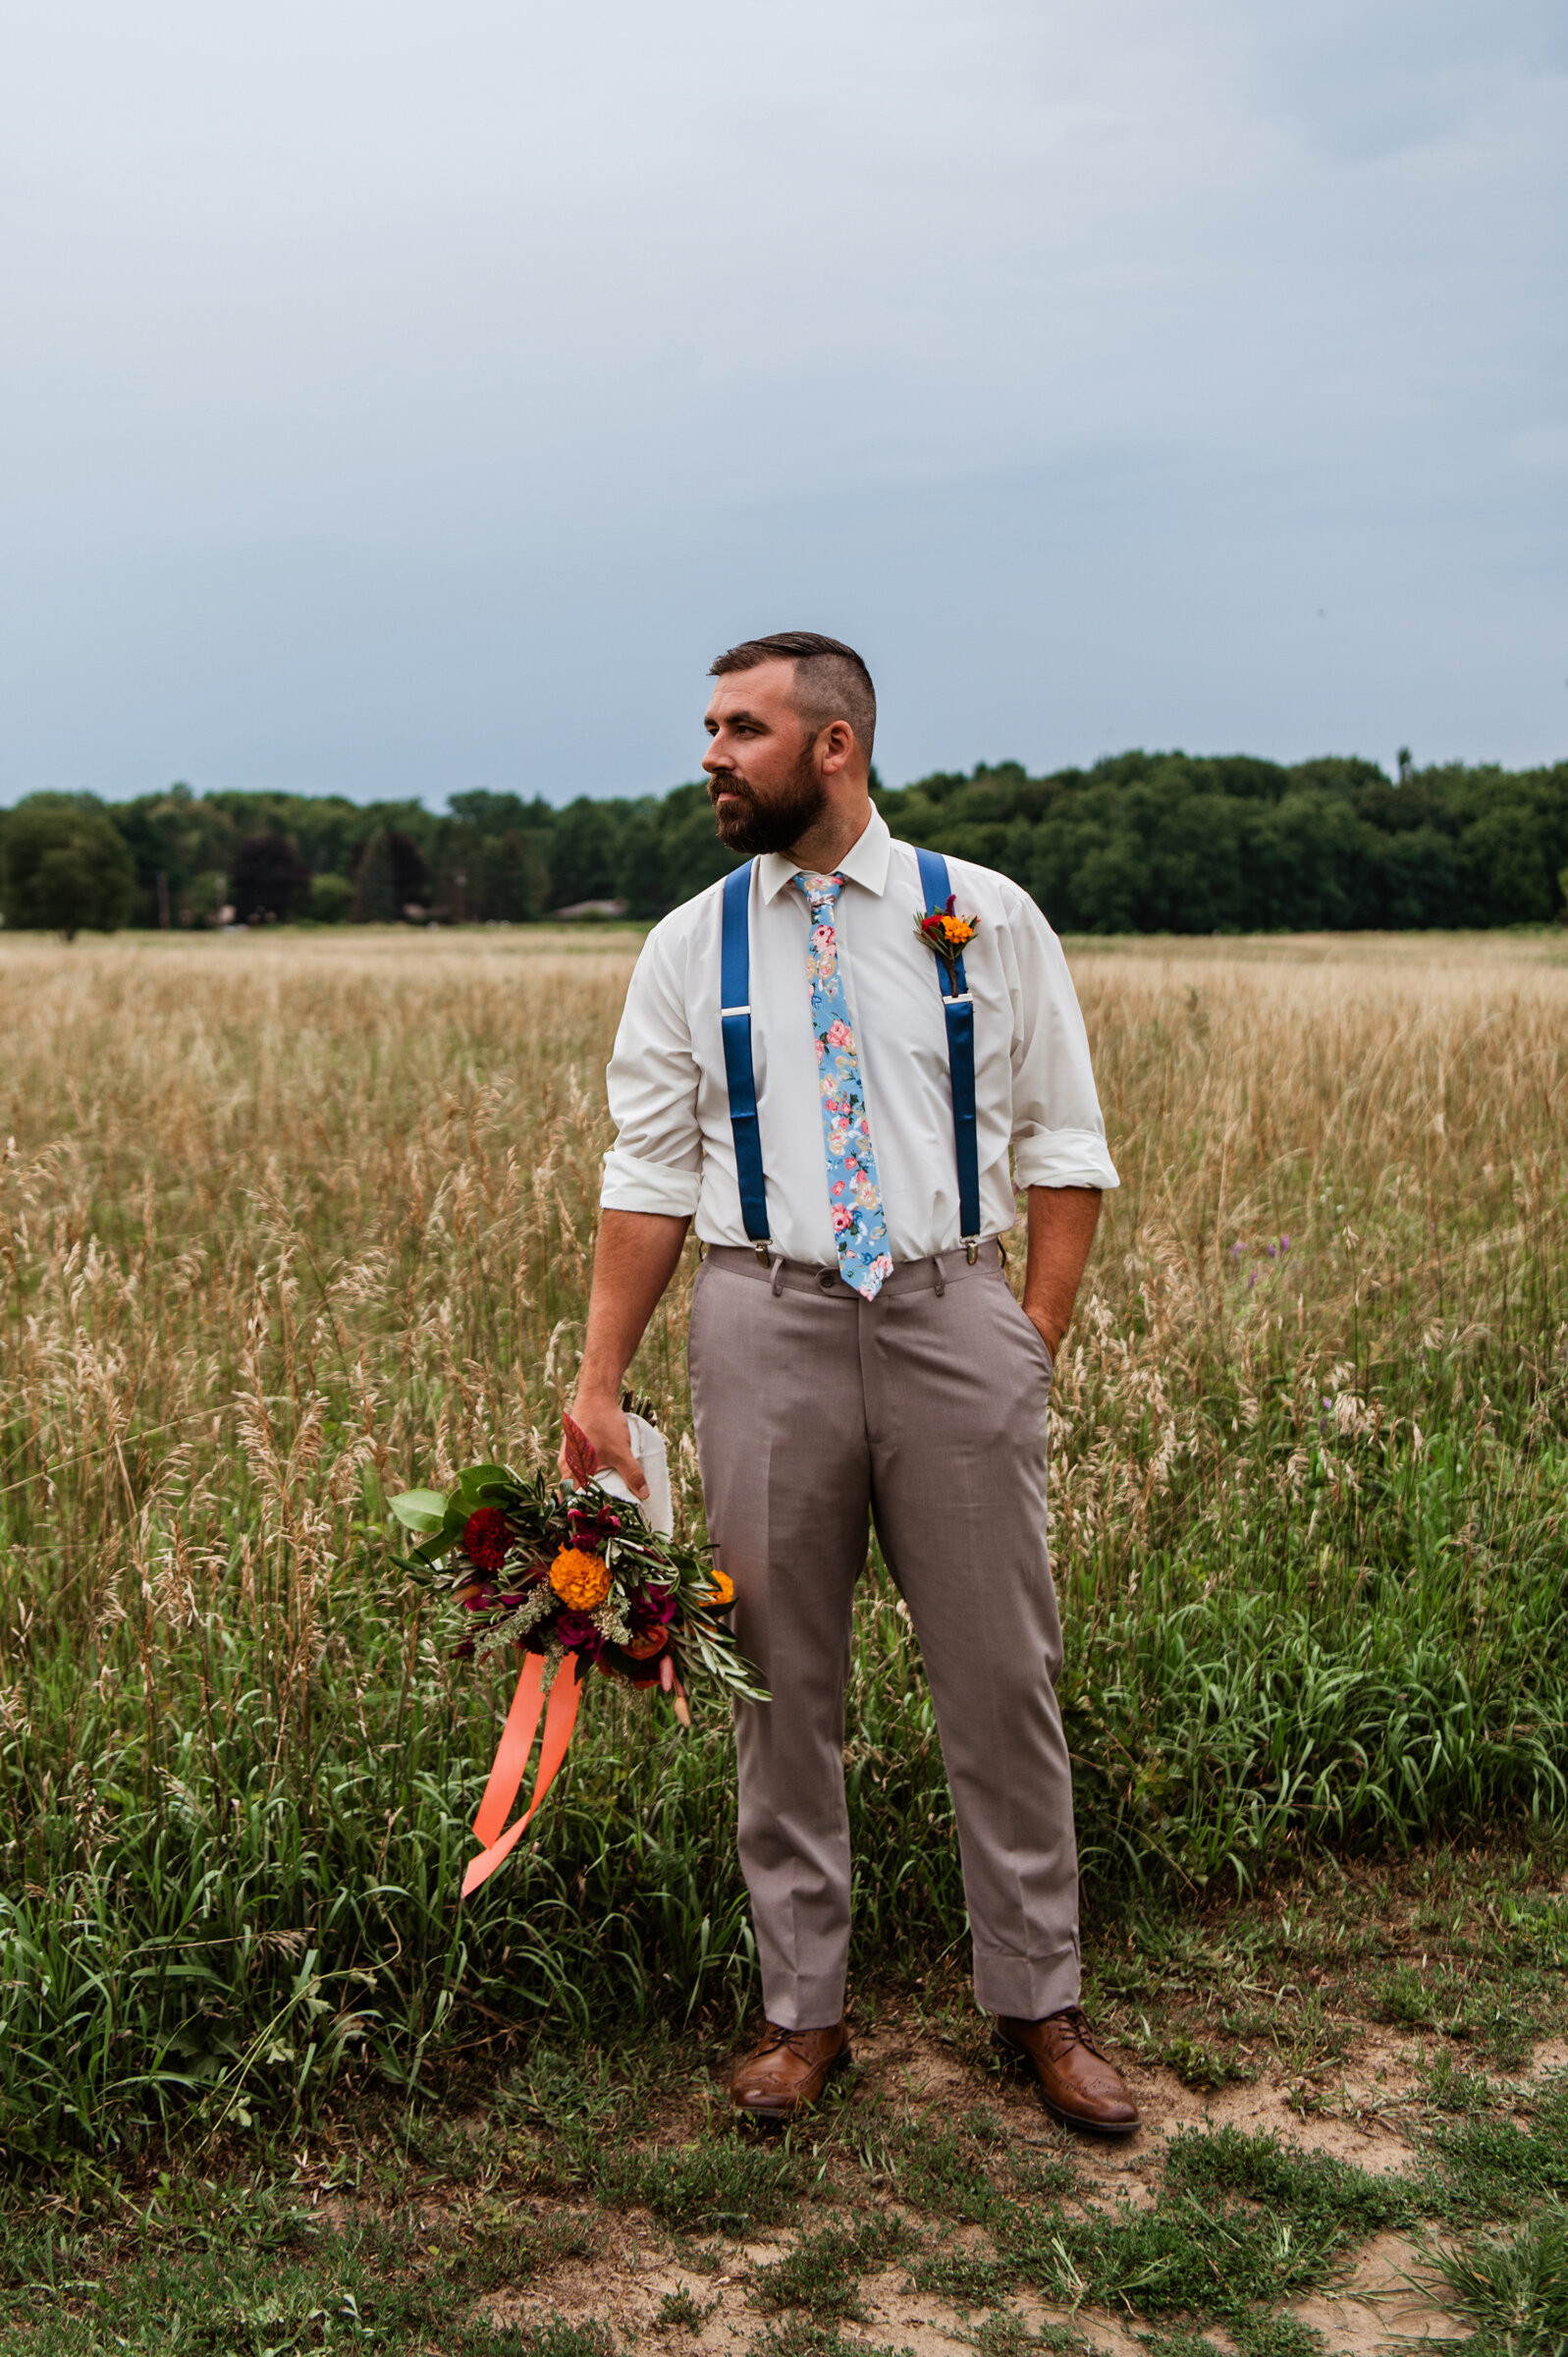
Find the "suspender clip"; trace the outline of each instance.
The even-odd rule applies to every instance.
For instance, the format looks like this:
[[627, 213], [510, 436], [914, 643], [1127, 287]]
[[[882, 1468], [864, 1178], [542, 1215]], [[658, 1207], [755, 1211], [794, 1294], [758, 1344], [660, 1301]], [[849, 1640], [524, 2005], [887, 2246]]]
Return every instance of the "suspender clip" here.
[[969, 1264], [974, 1266], [977, 1262], [981, 1238], [975, 1237], [970, 1237], [963, 1240], [967, 1258]]
[[753, 1248], [761, 1264], [765, 1269], [774, 1266], [771, 1250], [771, 1238], [754, 1241]]

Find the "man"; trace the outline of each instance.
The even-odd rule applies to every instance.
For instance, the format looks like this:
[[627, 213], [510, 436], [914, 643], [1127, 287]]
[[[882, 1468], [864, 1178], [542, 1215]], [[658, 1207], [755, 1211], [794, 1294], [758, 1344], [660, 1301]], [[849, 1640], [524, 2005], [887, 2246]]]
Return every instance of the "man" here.
[[[875, 691], [854, 650], [812, 632], [786, 632], [741, 644], [714, 662], [705, 762], [721, 840], [752, 862], [655, 926], [635, 968], [608, 1077], [619, 1139], [608, 1158], [576, 1416], [603, 1459], [645, 1496], [618, 1402], [624, 1374], [695, 1219], [703, 1245], [688, 1342], [694, 1423], [712, 1541], [736, 1589], [735, 1630], [773, 1698], [738, 1707], [739, 1848], [756, 1923], [767, 2029], [730, 2087], [742, 2111], [781, 2121], [811, 2102], [849, 2054], [843, 2017], [851, 1863], [841, 1757], [853, 1589], [867, 1557], [869, 1511], [921, 1641], [956, 1810], [978, 2001], [1035, 2071], [1052, 2111], [1081, 2128], [1128, 2133], [1138, 2113], [1079, 2008], [1077, 1879], [1069, 1763], [1054, 1690], [1062, 1650], [1046, 1539], [1047, 1406], [1052, 1370], [1095, 1233], [1102, 1188], [1115, 1185], [1076, 997], [1057, 941], [1024, 891], [989, 869], [951, 861], [952, 915], [976, 920], [960, 961], [938, 956], [919, 921], [933, 906], [915, 850], [893, 841], [869, 796]], [[997, 1239], [1016, 1219], [1009, 1151], [1029, 1208], [1024, 1307], [1007, 1288]]]

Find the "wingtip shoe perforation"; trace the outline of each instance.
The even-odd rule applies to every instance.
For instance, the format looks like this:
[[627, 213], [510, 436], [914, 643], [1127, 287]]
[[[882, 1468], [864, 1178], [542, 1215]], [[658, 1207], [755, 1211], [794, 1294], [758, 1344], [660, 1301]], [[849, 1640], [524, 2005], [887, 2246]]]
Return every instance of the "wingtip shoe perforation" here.
[[843, 2019], [832, 2027], [792, 2030], [769, 2023], [754, 2048], [736, 2063], [730, 2079], [730, 2099], [738, 2110], [759, 2121], [782, 2125], [819, 2101], [830, 2076], [847, 2066], [852, 2058]]
[[1047, 2110], [1063, 2124], [1104, 2136], [1129, 2136], [1140, 2126], [1140, 2114], [1125, 2084], [1107, 2056], [1081, 2007], [1070, 2006], [1035, 2022], [1000, 2016], [993, 2037], [1001, 2051], [1032, 2070]]

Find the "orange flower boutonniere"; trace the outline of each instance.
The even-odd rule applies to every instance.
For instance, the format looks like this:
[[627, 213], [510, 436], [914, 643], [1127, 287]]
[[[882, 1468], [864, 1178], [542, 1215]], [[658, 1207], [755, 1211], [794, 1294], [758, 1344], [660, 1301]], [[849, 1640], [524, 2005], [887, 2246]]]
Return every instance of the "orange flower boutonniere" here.
[[957, 983], [959, 964], [964, 951], [972, 942], [978, 930], [978, 917], [959, 914], [955, 907], [955, 896], [949, 896], [945, 907], [930, 907], [916, 917], [916, 933], [943, 962], [952, 983]]

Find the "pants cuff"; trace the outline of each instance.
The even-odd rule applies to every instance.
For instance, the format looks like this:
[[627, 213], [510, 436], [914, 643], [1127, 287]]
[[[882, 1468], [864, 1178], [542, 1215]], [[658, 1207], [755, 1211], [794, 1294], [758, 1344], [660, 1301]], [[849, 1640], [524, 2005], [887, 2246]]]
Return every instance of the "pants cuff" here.
[[1035, 2020], [1077, 2003], [1080, 1996], [1080, 1959], [1076, 1945], [1054, 1957], [1028, 1959], [1012, 1954], [974, 1952], [974, 1982], [976, 2001], [982, 2011], [1023, 2020]]
[[840, 2022], [844, 2011], [846, 1975], [836, 1978], [801, 1981], [789, 1976], [775, 1984], [765, 1976], [764, 2001], [767, 2021], [786, 2030], [829, 2028]]

